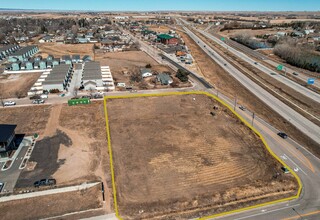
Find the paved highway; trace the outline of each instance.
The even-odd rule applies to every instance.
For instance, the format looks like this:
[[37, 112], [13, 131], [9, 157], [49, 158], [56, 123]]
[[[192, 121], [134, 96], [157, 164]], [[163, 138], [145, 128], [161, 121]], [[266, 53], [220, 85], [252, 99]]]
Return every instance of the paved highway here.
[[236, 79], [250, 91], [254, 94], [261, 100], [269, 106], [275, 111], [301, 131], [318, 143], [320, 143], [320, 127], [316, 125], [312, 122], [307, 119], [279, 100], [272, 95], [243, 74], [229, 63], [206, 44], [191, 31], [187, 27], [183, 27], [186, 32], [211, 58]]
[[195, 29], [197, 30], [197, 31], [226, 49], [227, 49], [236, 56], [240, 58], [253, 66], [258, 69], [262, 72], [266, 74], [289, 87], [319, 103], [320, 103], [320, 95], [301, 85], [279, 74], [275, 73], [275, 71], [267, 67], [262, 64], [251, 58], [245, 54], [231, 47], [219, 39], [212, 35], [204, 31]]
[[[223, 38], [225, 38], [224, 42], [228, 45], [238, 50], [242, 51], [251, 56], [259, 60], [264, 60], [264, 62], [268, 63], [274, 67], [275, 69], [279, 64], [279, 62], [276, 62], [270, 59], [266, 56], [241, 44], [225, 37]], [[315, 81], [314, 86], [320, 89], [320, 79], [319, 81], [320, 75], [317, 73], [313, 73], [309, 71], [305, 70], [303, 72], [295, 70], [284, 65], [284, 69], [287, 74], [292, 74], [292, 76], [301, 80], [307, 83], [307, 79], [311, 76], [315, 77]], [[212, 32], [210, 32], [213, 36], [219, 39], [224, 36], [222, 36], [216, 33]], [[299, 75], [293, 75], [294, 72], [298, 74]], [[318, 76], [318, 80], [317, 78], [316, 76]], [[306, 73], [307, 75], [303, 74]]]

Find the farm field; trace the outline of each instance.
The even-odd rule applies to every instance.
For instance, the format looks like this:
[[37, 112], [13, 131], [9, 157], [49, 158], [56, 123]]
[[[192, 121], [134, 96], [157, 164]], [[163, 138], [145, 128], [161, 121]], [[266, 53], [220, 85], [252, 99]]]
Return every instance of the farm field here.
[[38, 73], [30, 73], [24, 74], [26, 73], [16, 74], [10, 74], [0, 75], [0, 98], [5, 98], [3, 99], [10, 98], [19, 98], [26, 97], [28, 92], [33, 85], [38, 79], [42, 73], [40, 72]]
[[[195, 218], [263, 202], [291, 196], [296, 192], [297, 184], [292, 175], [281, 174], [281, 165], [268, 152], [260, 139], [225, 107], [209, 97], [204, 95], [179, 95], [181, 96], [146, 97], [123, 99], [107, 99], [107, 106], [112, 148], [119, 215], [125, 219], [140, 219], [156, 217], [162, 219]], [[214, 110], [215, 105], [218, 109]]]

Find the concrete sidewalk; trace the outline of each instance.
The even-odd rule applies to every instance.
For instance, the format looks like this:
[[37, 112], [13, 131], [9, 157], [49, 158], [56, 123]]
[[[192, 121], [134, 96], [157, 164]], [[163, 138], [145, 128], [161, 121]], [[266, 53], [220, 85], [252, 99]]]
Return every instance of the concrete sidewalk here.
[[49, 195], [60, 193], [76, 191], [85, 189], [90, 188], [99, 184], [102, 184], [99, 182], [95, 182], [97, 183], [88, 183], [90, 184], [85, 183], [80, 185], [53, 189], [35, 192], [28, 193], [16, 195], [8, 196], [4, 197], [0, 197], [0, 203], [3, 202], [11, 201], [15, 200], [26, 199], [34, 197]]

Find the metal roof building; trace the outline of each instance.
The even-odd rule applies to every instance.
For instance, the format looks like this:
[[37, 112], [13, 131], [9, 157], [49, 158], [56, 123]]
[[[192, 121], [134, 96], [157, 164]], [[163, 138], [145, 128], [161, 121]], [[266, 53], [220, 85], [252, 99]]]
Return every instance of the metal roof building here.
[[10, 57], [8, 58], [16, 58], [21, 61], [23, 61], [23, 60], [28, 58], [32, 56], [39, 51], [38, 47], [34, 45], [32, 46], [28, 46], [24, 47], [17, 51], [16, 51], [8, 56]]
[[101, 69], [100, 63], [98, 62], [86, 62], [84, 65], [82, 77], [82, 85], [83, 85], [85, 90], [104, 90], [103, 85]]
[[70, 75], [70, 74], [72, 71], [72, 66], [68, 64], [63, 64], [53, 67], [52, 71], [51, 72], [45, 79], [46, 80], [42, 82], [43, 90], [47, 90], [49, 91], [52, 89], [59, 89], [59, 91], [61, 91], [65, 90], [68, 86]]

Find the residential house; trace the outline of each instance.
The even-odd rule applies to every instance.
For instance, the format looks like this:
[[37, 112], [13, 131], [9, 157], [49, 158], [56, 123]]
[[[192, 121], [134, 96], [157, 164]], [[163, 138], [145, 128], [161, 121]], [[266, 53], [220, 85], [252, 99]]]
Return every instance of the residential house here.
[[33, 70], [34, 66], [33, 65], [33, 61], [28, 61], [24, 64], [26, 64], [26, 70]]
[[11, 63], [11, 70], [14, 71], [19, 71], [20, 69], [21, 63], [22, 62], [18, 61], [14, 63]]
[[70, 55], [65, 55], [61, 57], [63, 58], [60, 60], [66, 64], [72, 64], [72, 57], [71, 59]]
[[157, 75], [157, 80], [163, 85], [168, 85], [172, 83], [173, 82], [172, 78], [167, 74], [165, 73], [161, 73]]
[[73, 63], [77, 63], [81, 62], [81, 60], [80, 55], [72, 55], [72, 61]]
[[47, 64], [46, 60], [43, 60], [39, 61], [39, 69], [43, 69], [42, 70], [47, 68]]
[[59, 58], [55, 58], [52, 62], [53, 67], [54, 67], [60, 64], [60, 59]]
[[28, 58], [32, 56], [38, 52], [39, 50], [37, 46], [33, 45], [34, 46], [27, 46], [20, 49], [9, 55], [9, 58], [16, 58], [20, 61], [23, 61], [23, 59]]

